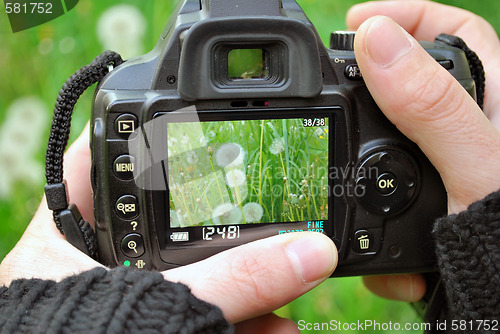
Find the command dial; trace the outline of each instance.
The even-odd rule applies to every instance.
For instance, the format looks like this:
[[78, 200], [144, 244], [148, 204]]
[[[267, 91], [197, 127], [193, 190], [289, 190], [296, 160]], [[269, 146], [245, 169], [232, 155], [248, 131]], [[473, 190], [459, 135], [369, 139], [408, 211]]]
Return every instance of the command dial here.
[[331, 33], [330, 40], [330, 49], [335, 50], [353, 51], [354, 49], [354, 42], [355, 32], [353, 31], [336, 31]]

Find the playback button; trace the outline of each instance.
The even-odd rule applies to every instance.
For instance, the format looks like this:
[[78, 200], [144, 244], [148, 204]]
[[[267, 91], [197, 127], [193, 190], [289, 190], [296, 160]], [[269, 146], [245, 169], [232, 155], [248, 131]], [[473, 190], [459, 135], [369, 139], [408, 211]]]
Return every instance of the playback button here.
[[116, 134], [120, 137], [124, 139], [128, 139], [130, 135], [134, 133], [137, 127], [138, 121], [137, 117], [135, 115], [131, 114], [122, 114], [116, 118], [115, 123], [114, 125]]

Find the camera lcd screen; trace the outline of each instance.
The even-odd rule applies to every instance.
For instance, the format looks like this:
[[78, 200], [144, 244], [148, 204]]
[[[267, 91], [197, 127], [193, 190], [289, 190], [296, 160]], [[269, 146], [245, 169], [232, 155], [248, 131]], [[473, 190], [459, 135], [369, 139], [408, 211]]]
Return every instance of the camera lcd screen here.
[[260, 119], [205, 120], [200, 117], [200, 122], [171, 122], [167, 123], [168, 158], [167, 171], [168, 177], [169, 227], [175, 230], [203, 226], [228, 226], [228, 233], [239, 234], [239, 226], [259, 224], [318, 221], [328, 219], [328, 172], [330, 149], [330, 117], [323, 115], [292, 118], [271, 118], [262, 114]]

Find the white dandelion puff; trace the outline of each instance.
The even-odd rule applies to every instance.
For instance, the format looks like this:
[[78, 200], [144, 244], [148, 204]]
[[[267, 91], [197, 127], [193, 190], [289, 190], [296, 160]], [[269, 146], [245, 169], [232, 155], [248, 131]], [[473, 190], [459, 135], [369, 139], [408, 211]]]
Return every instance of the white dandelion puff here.
[[178, 214], [179, 213], [180, 215], [181, 211], [179, 210], [178, 209], [178, 213], [173, 210], [170, 210], [170, 227], [174, 228], [175, 227], [180, 227], [181, 225], [179, 221]]
[[261, 205], [255, 202], [251, 202], [244, 205], [242, 211], [243, 209], [243, 214], [246, 222], [257, 222], [261, 220], [263, 216], [264, 211]]
[[140, 55], [143, 51], [142, 39], [146, 29], [146, 22], [144, 17], [140, 11], [135, 7], [127, 4], [121, 4], [112, 7], [103, 13], [99, 19], [97, 26], [97, 33], [100, 40], [105, 49], [113, 50], [121, 54], [124, 58], [128, 58]]
[[239, 187], [245, 184], [246, 182], [246, 175], [242, 170], [236, 169], [232, 169], [226, 173], [226, 184], [231, 188]]
[[19, 181], [34, 184], [41, 181], [43, 176], [43, 167], [34, 159], [41, 145], [48, 112], [44, 104], [39, 98], [33, 97], [26, 97], [17, 100], [11, 104], [7, 111], [7, 116], [4, 122], [0, 128], [0, 146], [2, 149], [0, 152], [0, 182], [0, 197], [8, 197], [14, 184]]
[[188, 136], [187, 135], [183, 135], [181, 138], [181, 143], [183, 146], [187, 146], [188, 145], [190, 140]]
[[317, 136], [321, 136], [323, 134], [324, 130], [320, 127], [316, 128], [315, 132]]
[[234, 143], [225, 143], [220, 146], [215, 153], [215, 160], [217, 165], [221, 167], [236, 167], [242, 165], [244, 161], [244, 152], [243, 148], [239, 145]]
[[74, 38], [72, 37], [66, 37], [62, 39], [59, 44], [59, 49], [62, 54], [67, 54], [73, 51], [76, 43]]
[[284, 151], [285, 147], [285, 146], [282, 139], [281, 138], [277, 138], [275, 139], [274, 139], [269, 149], [269, 150], [272, 154], [277, 155]]
[[209, 130], [211, 131], [208, 131], [205, 135], [207, 139], [211, 139], [215, 138], [216, 135], [214, 131], [213, 130]]
[[178, 140], [174, 137], [170, 137], [169, 139], [168, 137], [168, 146], [173, 147], [171, 146], [176, 146], [178, 144]]
[[54, 46], [54, 43], [52, 39], [48, 38], [45, 38], [41, 40], [38, 46], [38, 49], [41, 55], [46, 55], [52, 51]]
[[236, 207], [229, 203], [225, 203], [218, 206], [213, 210], [212, 215], [212, 220], [215, 225], [225, 225], [238, 224], [242, 221], [242, 216], [241, 212], [238, 207]]
[[192, 151], [188, 151], [187, 153], [187, 157], [186, 159], [188, 163], [192, 165], [197, 163], [199, 159], [196, 153]]

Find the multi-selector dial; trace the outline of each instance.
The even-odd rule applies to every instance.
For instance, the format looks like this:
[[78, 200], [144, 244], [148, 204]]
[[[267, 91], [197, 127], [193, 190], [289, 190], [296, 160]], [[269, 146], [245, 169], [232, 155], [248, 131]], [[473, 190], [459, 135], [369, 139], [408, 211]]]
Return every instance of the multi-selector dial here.
[[386, 149], [371, 154], [363, 160], [358, 171], [359, 176], [356, 181], [356, 185], [364, 189], [363, 195], [358, 197], [358, 201], [369, 211], [374, 213], [383, 215], [394, 214], [400, 212], [411, 203], [418, 187], [418, 173], [415, 164], [409, 156], [393, 149]]

